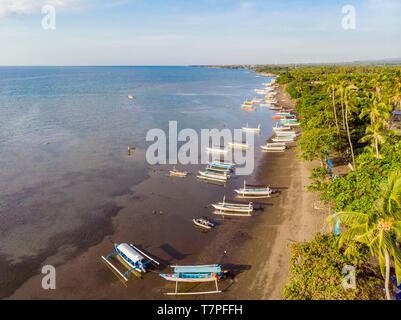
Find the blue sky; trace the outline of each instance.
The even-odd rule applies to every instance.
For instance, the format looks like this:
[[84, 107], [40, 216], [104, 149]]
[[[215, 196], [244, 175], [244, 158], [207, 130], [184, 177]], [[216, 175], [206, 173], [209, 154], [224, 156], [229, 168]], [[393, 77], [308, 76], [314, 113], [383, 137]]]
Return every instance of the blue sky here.
[[[0, 65], [176, 65], [199, 64], [278, 63], [311, 62], [332, 62], [384, 58], [401, 57], [401, 0], [347, 0], [341, 1], [287, 0], [200, 0], [196, 1], [172, 0], [0, 0]], [[57, 13], [57, 30], [43, 30], [41, 26], [43, 4], [53, 4]], [[341, 10], [344, 5], [353, 5], [356, 10], [356, 30], [343, 30], [341, 23], [343, 16]]]

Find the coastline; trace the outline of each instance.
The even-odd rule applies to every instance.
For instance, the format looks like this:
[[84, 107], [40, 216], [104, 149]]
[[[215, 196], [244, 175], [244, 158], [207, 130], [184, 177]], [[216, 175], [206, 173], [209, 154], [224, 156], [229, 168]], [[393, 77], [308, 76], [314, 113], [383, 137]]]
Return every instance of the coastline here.
[[[260, 299], [277, 300], [282, 299], [282, 290], [288, 275], [290, 254], [290, 244], [309, 240], [313, 238], [316, 233], [323, 230], [324, 225], [325, 211], [315, 209], [314, 204], [318, 199], [318, 194], [306, 191], [306, 188], [310, 182], [310, 170], [318, 163], [310, 163], [300, 160], [296, 145], [284, 153], [267, 153], [256, 172], [257, 183], [270, 185], [274, 188], [280, 188], [281, 192], [279, 196], [269, 199], [271, 204], [264, 213], [259, 216], [250, 230], [246, 230], [251, 237], [241, 248], [236, 259], [237, 264], [246, 262], [253, 267], [247, 272], [243, 272], [236, 277], [236, 284], [227, 294], [226, 299]], [[278, 99], [284, 108], [290, 109], [295, 107], [294, 103], [281, 85], [278, 90]]]
[[[188, 218], [210, 211], [203, 199], [220, 200], [220, 192], [214, 192], [216, 187], [204, 188], [201, 194], [194, 198], [192, 208], [186, 208], [181, 204], [180, 197], [192, 197], [189, 185], [198, 181], [172, 181], [167, 178], [158, 186], [151, 177], [133, 188], [130, 193], [118, 197], [117, 203], [122, 209], [113, 219], [114, 231], [100, 242], [57, 268], [58, 278], [58, 287], [63, 290], [45, 291], [40, 288], [41, 275], [33, 276], [8, 298], [18, 299], [166, 299], [162, 293], [172, 288], [154, 274], [146, 275], [146, 281], [137, 281], [126, 289], [100, 261], [99, 257], [111, 251], [111, 243], [133, 238], [132, 230], [136, 225], [144, 223], [156, 234], [163, 236], [172, 233], [176, 235], [173, 240], [159, 247], [152, 246], [152, 236], [145, 230], [135, 233], [135, 240], [167, 265], [173, 262], [186, 263], [211, 263], [217, 261], [234, 269], [235, 275], [233, 281], [222, 282], [222, 289], [228, 289], [221, 295], [198, 297], [202, 299], [280, 299], [282, 288], [286, 278], [290, 253], [288, 246], [292, 242], [310, 239], [321, 228], [322, 214], [313, 209], [314, 195], [306, 192], [305, 187], [308, 183], [310, 165], [297, 158], [296, 147], [282, 154], [262, 154], [252, 178], [257, 183], [262, 183], [281, 188], [282, 192], [279, 197], [268, 199], [265, 211], [252, 218], [231, 219], [225, 218], [215, 231], [207, 234], [197, 232], [189, 225], [185, 229], [180, 226], [187, 221], [178, 220], [173, 229], [167, 230], [163, 227], [168, 220], [180, 218], [174, 214], [174, 210], [188, 210]], [[172, 182], [176, 188], [168, 196], [161, 192], [159, 201], [147, 196], [170, 187]], [[279, 101], [290, 108], [292, 103], [281, 86], [279, 92]], [[228, 195], [237, 185], [241, 185], [243, 179], [236, 179], [235, 184], [227, 187], [225, 191]], [[153, 171], [156, 176], [166, 170], [155, 167]], [[200, 246], [195, 249], [191, 245], [191, 237]], [[148, 212], [153, 206], [159, 211], [155, 214]], [[132, 199], [136, 200], [132, 206]]]

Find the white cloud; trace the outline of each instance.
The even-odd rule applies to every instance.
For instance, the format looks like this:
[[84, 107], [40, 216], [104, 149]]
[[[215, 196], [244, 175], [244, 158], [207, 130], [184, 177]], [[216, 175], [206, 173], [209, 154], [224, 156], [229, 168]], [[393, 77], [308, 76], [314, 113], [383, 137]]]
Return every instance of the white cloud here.
[[54, 6], [57, 9], [69, 9], [78, 8], [83, 1], [81, 0], [1, 0], [0, 7], [0, 18], [9, 15], [28, 15], [33, 14], [40, 13], [43, 6], [48, 5]]

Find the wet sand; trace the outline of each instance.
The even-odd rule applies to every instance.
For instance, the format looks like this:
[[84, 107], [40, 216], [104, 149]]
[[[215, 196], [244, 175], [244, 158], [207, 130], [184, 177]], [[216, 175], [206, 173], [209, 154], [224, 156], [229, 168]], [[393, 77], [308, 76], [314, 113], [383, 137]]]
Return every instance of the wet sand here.
[[[131, 242], [150, 253], [162, 262], [164, 271], [168, 270], [167, 266], [173, 263], [183, 264], [206, 263], [222, 263], [234, 271], [236, 277], [221, 283], [222, 294], [213, 296], [191, 297], [191, 299], [280, 299], [283, 285], [287, 276], [289, 253], [288, 245], [293, 242], [309, 239], [322, 228], [323, 212], [313, 209], [314, 195], [305, 191], [308, 182], [310, 165], [298, 159], [297, 148], [293, 148], [282, 154], [262, 154], [257, 150], [258, 168], [252, 177], [247, 178], [248, 183], [266, 183], [275, 188], [280, 188], [281, 194], [265, 201], [265, 210], [257, 212], [254, 217], [217, 219], [212, 216], [209, 204], [222, 198], [223, 193], [233, 199], [233, 189], [243, 183], [242, 177], [235, 177], [226, 188], [201, 183], [192, 176], [186, 179], [160, 178], [161, 175], [166, 175], [170, 167], [154, 166], [150, 177], [127, 192], [115, 197], [116, 206], [120, 209], [113, 217], [113, 229], [107, 237], [86, 251], [72, 257], [65, 263], [58, 264], [62, 252], [47, 259], [43, 264], [57, 264], [57, 290], [46, 291], [41, 288], [42, 276], [39, 271], [12, 294], [10, 299], [163, 299], [168, 298], [162, 293], [173, 289], [173, 285], [165, 282], [156, 272], [145, 275], [143, 279], [132, 279], [127, 287], [123, 286], [101, 261], [100, 256], [105, 255], [112, 250], [112, 242]], [[191, 218], [207, 214], [218, 222], [217, 228], [207, 233], [201, 232], [192, 225]], [[283, 105], [291, 107], [292, 103], [280, 88], [279, 100]]]

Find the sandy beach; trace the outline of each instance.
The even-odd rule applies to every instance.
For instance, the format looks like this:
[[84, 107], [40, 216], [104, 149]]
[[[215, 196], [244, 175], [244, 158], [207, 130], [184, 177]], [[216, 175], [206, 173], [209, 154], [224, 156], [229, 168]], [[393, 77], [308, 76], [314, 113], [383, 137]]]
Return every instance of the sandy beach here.
[[[112, 243], [117, 242], [132, 241], [159, 259], [167, 272], [167, 266], [173, 263], [220, 263], [232, 270], [234, 275], [233, 279], [222, 282], [221, 287], [224, 291], [221, 295], [194, 297], [200, 299], [280, 299], [283, 286], [287, 277], [288, 263], [290, 255], [289, 244], [309, 239], [322, 228], [323, 212], [314, 209], [315, 196], [304, 188], [309, 184], [310, 164], [299, 159], [296, 146], [284, 153], [258, 155], [258, 166], [252, 177], [247, 178], [248, 184], [252, 182], [269, 185], [280, 190], [280, 194], [265, 201], [265, 209], [251, 218], [235, 218], [215, 219], [218, 224], [216, 229], [208, 233], [200, 232], [187, 222], [194, 217], [206, 214], [210, 216], [211, 210], [206, 201], [216, 201], [221, 199], [221, 187], [211, 185], [207, 188], [202, 188], [196, 196], [190, 193], [192, 186], [200, 182], [193, 179], [173, 180], [168, 177], [161, 180], [156, 177], [166, 173], [169, 168], [155, 166], [151, 176], [128, 192], [117, 197], [117, 205], [120, 209], [113, 219], [113, 230], [111, 234], [83, 253], [70, 257], [68, 248], [61, 249], [56, 256], [48, 259], [44, 264], [55, 264], [57, 268], [57, 290], [46, 291], [41, 288], [42, 275], [33, 276], [8, 298], [17, 299], [165, 299], [164, 291], [172, 290], [172, 284], [167, 284], [159, 277], [157, 272], [145, 275], [141, 280], [135, 279], [129, 282], [128, 287], [123, 286], [100, 260], [100, 256], [112, 251]], [[294, 104], [280, 87], [278, 98], [283, 107], [292, 108]], [[242, 185], [243, 179], [237, 179], [224, 191], [227, 195], [232, 194], [234, 187]], [[151, 244], [163, 237], [170, 240], [164, 244], [156, 246]], [[191, 208], [179, 200], [183, 198], [191, 198]], [[177, 210], [187, 212], [186, 220], [176, 214]], [[60, 258], [69, 258], [68, 262], [57, 265]], [[192, 246], [196, 241], [197, 247]]]

